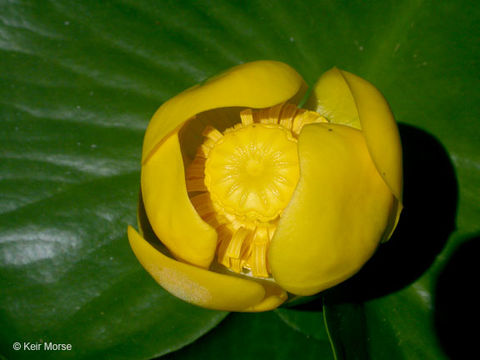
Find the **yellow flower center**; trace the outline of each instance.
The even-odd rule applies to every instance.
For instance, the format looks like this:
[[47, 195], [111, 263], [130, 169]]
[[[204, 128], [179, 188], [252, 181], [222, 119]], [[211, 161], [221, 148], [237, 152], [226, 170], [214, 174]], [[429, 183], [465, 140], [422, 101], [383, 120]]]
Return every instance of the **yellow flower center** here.
[[297, 148], [297, 138], [304, 124], [327, 121], [317, 113], [299, 109], [291, 104], [282, 104], [271, 108], [259, 110], [248, 109], [240, 113], [241, 122], [225, 130], [223, 134], [214, 128], [208, 126], [204, 131], [205, 141], [198, 150], [195, 158], [188, 168], [186, 174], [187, 187], [192, 203], [201, 217], [208, 223], [216, 228], [218, 235], [217, 261], [233, 271], [263, 278], [269, 277], [267, 258], [268, 247], [282, 213], [289, 202], [299, 178], [299, 170]]
[[277, 124], [250, 124], [226, 132], [222, 138], [217, 141], [209, 153], [205, 168], [205, 184], [213, 201], [222, 212], [234, 216], [239, 220], [253, 226], [261, 222], [268, 222], [277, 218], [288, 202], [298, 181], [299, 171], [298, 166], [297, 143], [290, 131]]

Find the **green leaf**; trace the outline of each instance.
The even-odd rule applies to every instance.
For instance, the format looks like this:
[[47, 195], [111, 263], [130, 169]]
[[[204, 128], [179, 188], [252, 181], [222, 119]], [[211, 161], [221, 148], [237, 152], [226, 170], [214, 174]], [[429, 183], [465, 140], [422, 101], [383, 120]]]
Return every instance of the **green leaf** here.
[[[138, 173], [104, 177], [75, 184], [59, 193], [8, 212], [2, 218], [2, 228], [7, 229], [1, 236], [2, 262], [1, 295], [2, 325], [0, 335], [6, 357], [29, 358], [33, 355], [43, 358], [48, 356], [55, 357], [55, 352], [12, 352], [11, 348], [14, 341], [40, 343], [49, 341], [72, 344], [73, 350], [66, 355], [71, 357], [94, 358], [147, 358], [177, 349], [194, 340], [216, 325], [225, 315], [221, 313], [201, 309], [187, 304], [167, 294], [150, 278], [136, 261], [125, 238], [126, 221], [133, 221], [137, 195], [130, 185], [138, 180]], [[18, 186], [24, 186], [24, 182], [20, 180]]]
[[275, 310], [275, 312], [283, 322], [292, 328], [292, 329], [300, 332], [309, 338], [313, 338], [317, 340], [327, 342], [329, 341], [325, 326], [323, 313], [322, 311], [308, 310], [310, 311], [291, 309], [280, 308]]
[[286, 324], [273, 312], [249, 314], [232, 313], [225, 321], [203, 338], [187, 347], [165, 357], [167, 359], [197, 359], [201, 357], [207, 359], [227, 358], [232, 359], [269, 359], [288, 360], [293, 358], [329, 360], [333, 359], [330, 345], [327, 339], [318, 340], [294, 329]]
[[325, 323], [327, 326], [327, 330], [331, 341], [335, 359], [370, 359], [367, 344], [367, 334], [365, 322], [365, 317], [362, 304], [337, 304], [333, 305], [329, 304], [329, 306], [324, 306]]
[[[69, 1], [0, 1], [0, 284], [0, 357], [12, 358], [49, 357], [143, 359], [173, 351], [199, 338], [221, 321], [225, 314], [195, 308], [169, 296], [143, 270], [128, 247], [125, 230], [127, 224], [134, 224], [138, 197], [141, 142], [149, 118], [162, 102], [191, 86], [234, 65], [252, 60], [271, 59], [290, 63], [311, 86], [323, 72], [334, 65], [370, 80], [385, 94], [401, 127], [405, 156], [405, 210], [396, 234], [355, 278], [327, 294], [326, 317], [337, 357], [441, 359], [452, 355], [459, 342], [451, 343], [448, 321], [437, 313], [449, 302], [451, 282], [438, 280], [449, 271], [452, 254], [462, 242], [470, 243], [478, 232], [480, 181], [479, 27], [480, 8], [470, 1], [427, 2], [419, 0], [360, 2], [311, 1], [293, 2], [255, 1]], [[177, 353], [188, 358], [203, 353], [221, 355], [220, 342], [229, 356], [259, 354], [305, 358], [320, 354], [328, 358], [318, 310], [283, 309], [271, 314], [236, 314], [205, 337]], [[71, 352], [14, 352], [13, 341], [72, 342]], [[455, 303], [452, 313], [473, 306]], [[452, 331], [466, 327], [456, 321]], [[289, 337], [298, 342], [295, 353]]]

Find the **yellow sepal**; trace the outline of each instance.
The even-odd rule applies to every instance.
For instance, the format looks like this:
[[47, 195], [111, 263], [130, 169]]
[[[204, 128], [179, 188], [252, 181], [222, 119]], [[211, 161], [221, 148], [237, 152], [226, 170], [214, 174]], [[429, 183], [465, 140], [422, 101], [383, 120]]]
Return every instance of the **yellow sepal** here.
[[214, 257], [217, 241], [217, 235], [215, 229], [202, 220], [194, 208], [188, 197], [186, 189], [185, 174], [181, 151], [177, 131], [167, 138], [147, 163], [142, 166], [141, 181], [142, 195], [146, 213], [149, 221], [156, 235], [175, 257], [189, 263], [206, 268], [209, 266]]
[[333, 123], [351, 126], [358, 129], [361, 129], [359, 116], [356, 104], [350, 89], [342, 73], [343, 72], [335, 67], [321, 75], [314, 87], [305, 105], [305, 108], [315, 111], [326, 118]]
[[387, 102], [381, 93], [369, 82], [364, 79], [346, 71], [342, 71], [354, 98], [356, 103], [362, 130], [364, 136], [371, 156], [380, 174], [393, 193], [397, 200], [402, 201], [403, 182], [402, 149], [398, 128], [390, 108]]
[[128, 226], [128, 237], [132, 249], [140, 263], [162, 287], [175, 296], [190, 303], [210, 309], [230, 311], [264, 311], [273, 309], [282, 303], [286, 298], [286, 294], [277, 287], [271, 288], [254, 281], [247, 280], [234, 276], [225, 275], [203, 269], [171, 259], [163, 254], [140, 236], [136, 230]]
[[351, 127], [333, 124], [312, 124], [304, 127], [299, 138], [300, 180], [290, 202], [284, 212], [270, 246], [268, 258], [275, 281], [284, 289], [296, 295], [311, 295], [337, 284], [357, 272], [372, 255], [386, 230], [394, 202], [391, 192], [377, 171], [372, 161], [362, 132]]
[[380, 174], [398, 201], [397, 219], [402, 207], [402, 194], [403, 184], [401, 144], [397, 125], [387, 102], [381, 93], [369, 82], [351, 73], [336, 68], [332, 68], [321, 76], [314, 88], [306, 104], [306, 108], [314, 110], [323, 115], [333, 123], [351, 126], [362, 130], [372, 158]]
[[306, 92], [306, 85], [303, 79], [296, 71], [286, 64], [274, 61], [256, 61], [234, 67], [200, 85], [195, 86], [181, 93], [163, 104], [156, 112], [150, 122], [146, 131], [143, 146], [142, 163], [145, 163], [164, 140], [167, 135], [194, 115], [208, 110], [225, 107], [241, 107], [260, 108], [269, 107], [290, 100], [294, 98], [298, 100]]

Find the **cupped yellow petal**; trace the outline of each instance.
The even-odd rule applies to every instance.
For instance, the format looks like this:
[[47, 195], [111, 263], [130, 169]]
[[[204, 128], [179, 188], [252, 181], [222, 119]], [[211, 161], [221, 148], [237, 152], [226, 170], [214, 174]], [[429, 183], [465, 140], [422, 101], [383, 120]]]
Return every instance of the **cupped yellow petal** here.
[[372, 255], [387, 229], [394, 201], [394, 197], [373, 164], [362, 132], [351, 127], [333, 124], [314, 124], [305, 126], [299, 137], [300, 180], [290, 202], [284, 212], [270, 246], [268, 257], [274, 279], [281, 287], [294, 294], [301, 295], [312, 295], [345, 280], [359, 270]]
[[173, 295], [183, 300], [196, 305], [211, 309], [229, 311], [265, 311], [277, 306], [273, 294], [268, 294], [269, 290], [257, 282], [213, 272], [174, 260], [164, 255], [139, 235], [136, 230], [129, 226], [128, 231], [129, 241], [133, 251], [141, 264], [160, 285]]
[[314, 88], [305, 107], [316, 111], [334, 123], [348, 125], [361, 130], [364, 135], [372, 158], [380, 174], [399, 202], [397, 211], [399, 216], [401, 208], [403, 182], [401, 144], [397, 125], [387, 102], [377, 88], [367, 81], [351, 73], [336, 68], [332, 68], [321, 76]]
[[184, 166], [177, 132], [173, 132], [162, 144], [147, 163], [142, 166], [141, 181], [142, 195], [146, 213], [150, 223], [156, 235], [175, 257], [191, 264], [207, 268], [213, 260], [217, 243], [217, 235], [216, 230], [202, 220], [187, 196]]
[[185, 91], [164, 103], [155, 113], [148, 126], [145, 136], [143, 146], [142, 162], [145, 163], [159, 146], [166, 136], [192, 116], [210, 109], [241, 106], [241, 107], [260, 108], [269, 107], [293, 99], [299, 99], [306, 92], [306, 85], [302, 78], [296, 71], [286, 64], [274, 61], [256, 61], [234, 67], [202, 84], [191, 88]]

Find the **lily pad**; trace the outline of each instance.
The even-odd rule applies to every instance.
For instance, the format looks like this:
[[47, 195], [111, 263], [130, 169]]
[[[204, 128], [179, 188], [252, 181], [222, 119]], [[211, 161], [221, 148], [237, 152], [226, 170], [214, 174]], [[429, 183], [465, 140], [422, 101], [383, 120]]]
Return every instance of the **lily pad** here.
[[330, 342], [325, 326], [324, 315], [322, 311], [309, 310], [309, 311], [295, 309], [281, 308], [274, 311], [282, 321], [293, 329], [303, 334], [309, 338], [313, 338], [320, 341]]
[[[478, 24], [480, 9], [474, 2], [373, 1], [365, 2], [306, 1], [299, 2], [243, 1], [73, 1], [61, 0], [45, 2], [22, 0], [0, 2], [0, 197], [0, 358], [102, 358], [145, 359], [175, 351], [198, 339], [195, 343], [173, 354], [186, 358], [201, 354], [220, 354], [214, 345], [222, 342], [232, 358], [258, 353], [303, 358], [331, 354], [318, 323], [322, 308], [317, 308], [308, 323], [305, 309], [283, 309], [271, 314], [236, 314], [204, 337], [200, 337], [216, 326], [227, 314], [192, 307], [168, 295], [143, 270], [128, 247], [125, 226], [136, 222], [142, 137], [148, 120], [160, 104], [186, 88], [239, 63], [261, 59], [280, 60], [292, 65], [311, 86], [323, 72], [335, 65], [372, 81], [386, 96], [401, 127], [406, 169], [405, 208], [398, 231], [355, 278], [325, 295], [328, 330], [338, 358], [409, 358], [442, 359], [451, 354], [452, 344], [445, 345], [445, 321], [436, 311], [448, 303], [448, 281], [438, 284], [439, 275], [448, 272], [451, 254], [465, 241], [470, 242], [478, 231], [480, 184], [480, 108]], [[60, 352], [13, 350], [13, 342], [71, 342], [73, 350]], [[298, 340], [296, 351], [285, 333]], [[441, 288], [441, 302], [434, 294]]]
[[334, 359], [328, 339], [317, 339], [293, 328], [285, 323], [273, 312], [250, 314], [233, 313], [216, 328], [198, 341], [174, 353], [167, 355], [165, 359], [196, 359], [200, 356], [206, 359], [213, 359], [221, 357], [227, 357], [231, 359], [273, 359], [286, 360], [294, 358], [332, 360]]

